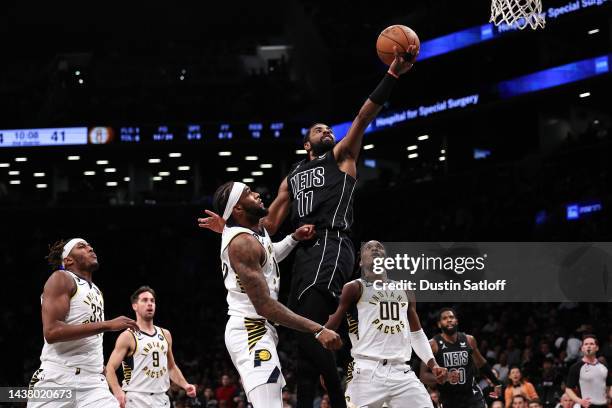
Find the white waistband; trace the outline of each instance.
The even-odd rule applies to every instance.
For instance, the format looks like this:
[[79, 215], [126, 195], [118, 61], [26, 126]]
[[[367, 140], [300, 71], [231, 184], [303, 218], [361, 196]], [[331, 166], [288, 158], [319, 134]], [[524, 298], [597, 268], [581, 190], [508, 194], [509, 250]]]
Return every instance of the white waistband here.
[[406, 365], [410, 366], [408, 361], [400, 359], [384, 359], [360, 355], [354, 355], [354, 362], [365, 362], [373, 364], [392, 365]]
[[78, 367], [68, 366], [56, 363], [49, 361], [42, 361], [40, 368], [60, 371], [71, 374], [78, 374], [82, 373], [93, 374], [102, 374], [102, 372], [99, 372], [87, 367], [83, 368], [84, 367]]

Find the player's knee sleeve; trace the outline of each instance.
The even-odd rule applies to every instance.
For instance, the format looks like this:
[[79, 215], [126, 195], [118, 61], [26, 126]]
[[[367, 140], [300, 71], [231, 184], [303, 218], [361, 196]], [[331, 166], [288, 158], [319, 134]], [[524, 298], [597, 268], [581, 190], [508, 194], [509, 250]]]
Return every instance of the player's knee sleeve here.
[[248, 398], [254, 408], [283, 408], [282, 393], [282, 389], [280, 385], [276, 383], [268, 383], [257, 386], [248, 393]]

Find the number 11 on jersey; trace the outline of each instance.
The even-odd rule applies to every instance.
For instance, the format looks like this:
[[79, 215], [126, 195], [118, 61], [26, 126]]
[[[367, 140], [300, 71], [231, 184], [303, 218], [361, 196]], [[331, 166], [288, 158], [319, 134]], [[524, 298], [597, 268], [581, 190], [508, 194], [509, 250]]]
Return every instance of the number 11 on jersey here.
[[309, 191], [305, 192], [301, 191], [295, 196], [298, 201], [298, 212], [300, 217], [304, 217], [312, 211], [313, 203], [313, 191]]

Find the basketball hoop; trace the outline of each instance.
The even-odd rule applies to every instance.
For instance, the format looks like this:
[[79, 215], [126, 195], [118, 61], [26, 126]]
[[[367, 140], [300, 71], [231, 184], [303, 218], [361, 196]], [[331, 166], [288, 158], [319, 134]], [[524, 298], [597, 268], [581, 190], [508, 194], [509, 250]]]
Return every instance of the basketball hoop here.
[[490, 21], [498, 26], [503, 23], [511, 26], [515, 26], [522, 30], [530, 25], [532, 29], [543, 28], [545, 25], [545, 14], [542, 13], [542, 4], [541, 0], [492, 0], [491, 9], [491, 16]]

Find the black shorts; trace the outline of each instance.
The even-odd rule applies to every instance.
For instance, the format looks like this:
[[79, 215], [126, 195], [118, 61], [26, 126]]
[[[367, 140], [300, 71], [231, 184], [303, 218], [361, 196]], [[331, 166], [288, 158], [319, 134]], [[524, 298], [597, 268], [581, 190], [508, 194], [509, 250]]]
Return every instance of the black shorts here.
[[330, 293], [334, 297], [339, 298], [344, 284], [352, 278], [355, 262], [355, 253], [351, 239], [345, 233], [333, 230], [323, 230], [317, 232], [317, 237], [313, 240], [301, 243], [296, 251], [291, 284], [291, 302], [295, 305], [308, 290], [314, 289]]

